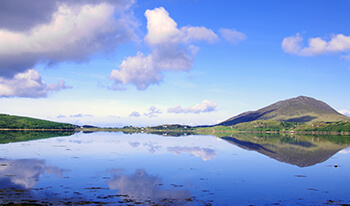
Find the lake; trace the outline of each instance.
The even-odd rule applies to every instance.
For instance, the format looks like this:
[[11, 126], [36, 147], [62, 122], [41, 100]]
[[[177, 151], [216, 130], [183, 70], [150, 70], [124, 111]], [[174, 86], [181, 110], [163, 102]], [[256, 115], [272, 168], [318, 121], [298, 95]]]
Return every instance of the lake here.
[[51, 138], [39, 139], [42, 133], [34, 134], [37, 140], [20, 141], [25, 133], [16, 134], [3, 132], [2, 135], [10, 140], [14, 138], [17, 142], [0, 144], [0, 204], [19, 203], [26, 203], [42, 205], [101, 205], [269, 205], [340, 205], [350, 204], [350, 138], [343, 136], [280, 135], [274, 134], [222, 134], [218, 137], [207, 135], [181, 135], [175, 136], [148, 134], [126, 134], [113, 132], [80, 133], [59, 135], [57, 134], [45, 135]]

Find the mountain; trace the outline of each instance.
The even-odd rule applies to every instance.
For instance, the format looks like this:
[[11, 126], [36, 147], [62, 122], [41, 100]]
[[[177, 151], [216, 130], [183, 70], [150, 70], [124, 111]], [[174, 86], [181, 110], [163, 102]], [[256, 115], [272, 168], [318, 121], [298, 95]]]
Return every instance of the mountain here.
[[277, 102], [268, 106], [263, 108], [256, 111], [251, 111], [242, 113], [227, 120], [218, 124], [218, 125], [223, 126], [230, 126], [245, 122], [249, 122], [257, 120], [273, 120], [291, 122], [298, 122], [302, 123], [315, 122], [325, 122], [346, 121], [350, 121], [350, 118], [339, 113], [327, 104], [323, 102], [310, 97], [302, 96], [297, 97]]
[[67, 130], [71, 130], [75, 129], [75, 126], [70, 124], [64, 123], [59, 123], [51, 121], [44, 120], [26, 117], [11, 115], [4, 114], [0, 114], [0, 129], [56, 129], [63, 130], [61, 129]]

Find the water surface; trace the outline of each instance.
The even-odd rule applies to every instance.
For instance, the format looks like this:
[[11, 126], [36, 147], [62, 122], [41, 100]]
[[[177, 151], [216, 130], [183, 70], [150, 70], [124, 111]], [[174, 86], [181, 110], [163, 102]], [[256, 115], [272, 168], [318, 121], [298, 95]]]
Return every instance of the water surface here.
[[338, 136], [301, 136], [249, 134], [238, 134], [220, 137], [199, 135], [191, 135], [174, 137], [148, 134], [131, 134], [99, 132], [97, 133], [78, 133], [66, 136], [12, 143], [0, 144], [0, 203], [29, 203], [62, 205], [78, 204], [97, 205], [101, 204], [110, 205], [233, 205], [316, 205], [329, 204], [333, 205], [350, 204], [350, 157], [349, 138]]

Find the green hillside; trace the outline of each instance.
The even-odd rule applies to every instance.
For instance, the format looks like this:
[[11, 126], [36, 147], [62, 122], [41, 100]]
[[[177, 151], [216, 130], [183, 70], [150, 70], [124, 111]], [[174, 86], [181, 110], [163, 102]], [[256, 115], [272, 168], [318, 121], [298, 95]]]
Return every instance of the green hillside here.
[[0, 114], [0, 129], [48, 129], [71, 130], [75, 129], [75, 126], [71, 124], [63, 123], [59, 123], [51, 121], [37, 119], [33, 118], [17, 116], [4, 114]]
[[327, 104], [321, 101], [317, 100], [313, 98], [302, 96], [297, 97], [277, 102], [268, 106], [263, 108], [256, 111], [251, 111], [240, 114], [229, 119], [217, 125], [226, 126], [230, 126], [246, 122], [250, 122], [258, 120], [274, 120], [288, 122], [306, 123], [325, 122], [350, 121], [350, 118], [343, 115], [339, 113]]
[[232, 126], [232, 129], [239, 131], [259, 131], [266, 132], [270, 131], [275, 132], [293, 132], [291, 131], [298, 132], [336, 132], [340, 133], [345, 132], [350, 132], [350, 122], [343, 121], [333, 122], [316, 122], [308, 124], [293, 122], [288, 122], [272, 120], [255, 120], [257, 121], [246, 122], [238, 124]]

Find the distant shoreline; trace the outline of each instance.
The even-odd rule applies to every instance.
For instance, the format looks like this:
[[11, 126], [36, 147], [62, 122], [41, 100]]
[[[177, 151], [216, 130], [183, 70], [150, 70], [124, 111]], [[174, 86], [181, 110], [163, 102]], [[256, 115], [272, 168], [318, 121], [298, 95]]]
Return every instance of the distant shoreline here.
[[180, 133], [189, 133], [201, 135], [213, 135], [219, 133], [223, 134], [238, 133], [250, 133], [273, 134], [300, 134], [323, 135], [350, 135], [350, 132], [337, 132], [315, 131], [249, 131], [227, 130], [212, 130], [212, 131], [197, 129], [180, 130], [178, 129], [166, 129], [162, 130], [152, 129], [140, 129], [140, 128], [133, 130], [121, 128], [87, 128], [65, 129], [20, 129], [4, 128], [0, 128], [0, 131], [38, 131], [47, 132], [64, 131], [87, 132], [115, 132], [138, 133], [169, 133], [173, 132]]
[[76, 131], [76, 129], [21, 129], [5, 128], [0, 128], [0, 131]]
[[[211, 134], [219, 133], [257, 133], [274, 134], [307, 134], [324, 135], [350, 135], [350, 132], [333, 132], [315, 131], [296, 131], [292, 132], [284, 131], [232, 131], [218, 130], [214, 132], [211, 132]], [[204, 132], [202, 133], [210, 134], [205, 131], [203, 131], [199, 130], [199, 133]], [[198, 131], [197, 132], [198, 134]]]

